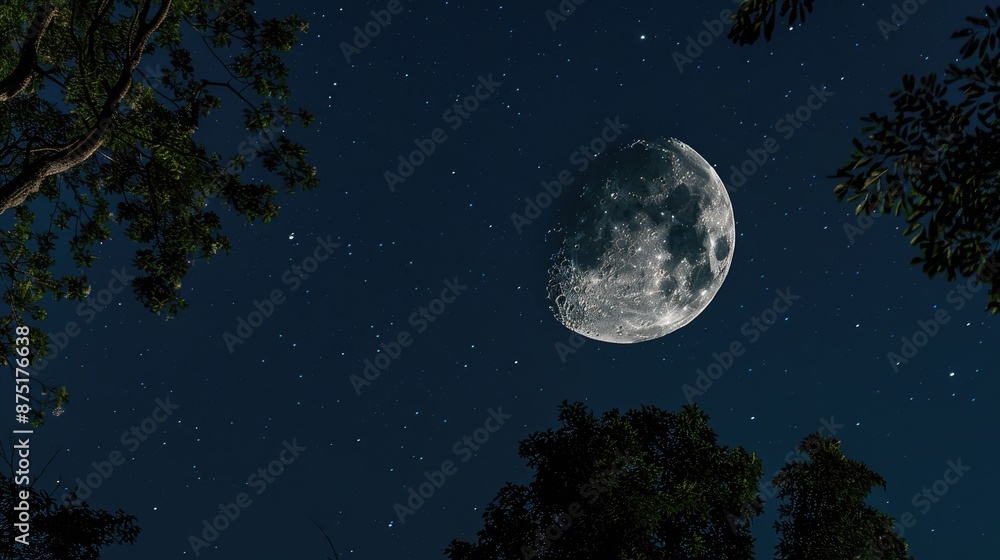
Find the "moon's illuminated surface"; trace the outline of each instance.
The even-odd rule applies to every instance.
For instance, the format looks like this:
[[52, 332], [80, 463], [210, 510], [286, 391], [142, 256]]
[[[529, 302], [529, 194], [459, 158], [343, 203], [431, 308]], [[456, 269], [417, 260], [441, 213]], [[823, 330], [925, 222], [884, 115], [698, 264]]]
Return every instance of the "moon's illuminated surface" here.
[[566, 327], [588, 338], [615, 343], [635, 343], [659, 338], [688, 324], [707, 307], [723, 283], [731, 263], [735, 241], [735, 222], [731, 202], [721, 179], [707, 161], [685, 143], [672, 139], [652, 141], [635, 141], [619, 151], [599, 157], [577, 197], [569, 201], [563, 221], [565, 235], [562, 248], [554, 256], [548, 291], [553, 313]]

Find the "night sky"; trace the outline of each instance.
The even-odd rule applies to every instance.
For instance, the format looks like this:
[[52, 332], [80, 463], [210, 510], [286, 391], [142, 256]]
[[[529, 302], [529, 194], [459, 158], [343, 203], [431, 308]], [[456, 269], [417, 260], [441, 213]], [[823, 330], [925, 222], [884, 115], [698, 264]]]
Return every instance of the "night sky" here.
[[[889, 491], [875, 490], [871, 505], [913, 523], [902, 531], [916, 559], [984, 557], [1000, 519], [993, 498], [1000, 494], [994, 427], [1000, 387], [995, 368], [996, 325], [983, 311], [986, 292], [928, 277], [908, 262], [916, 254], [901, 234], [902, 218], [884, 217], [858, 225], [852, 206], [836, 202], [829, 177], [849, 156], [864, 113], [890, 110], [889, 94], [904, 73], [942, 72], [957, 57], [960, 41], [949, 38], [983, 2], [926, 1], [897, 29], [879, 30], [894, 11], [889, 3], [821, 2], [802, 27], [776, 29], [773, 41], [740, 49], [724, 38], [729, 25], [688, 62], [677, 57], [733, 3], [583, 2], [553, 29], [544, 11], [558, 9], [558, 1], [496, 4], [402, 1], [390, 23], [347, 61], [341, 46], [391, 3], [261, 2], [260, 18], [299, 13], [311, 26], [289, 58], [293, 103], [316, 113], [316, 124], [286, 131], [306, 145], [323, 181], [318, 189], [281, 198], [280, 218], [248, 227], [224, 211], [234, 252], [195, 264], [182, 289], [191, 307], [169, 322], [146, 311], [114, 278], [132, 273], [133, 246], [122, 234], [103, 244], [92, 272], [94, 307], [51, 302], [44, 328], [55, 334], [73, 320], [80, 330], [38, 375], [69, 386], [71, 402], [32, 441], [39, 458], [60, 452], [36, 487], [68, 491], [117, 450], [125, 457], [87, 498], [93, 507], [134, 513], [143, 531], [136, 545], [108, 548], [106, 559], [196, 557], [188, 539], [243, 492], [252, 500], [198, 558], [323, 558], [333, 554], [310, 518], [325, 527], [342, 559], [440, 558], [451, 538], [474, 539], [484, 507], [506, 481], [528, 483], [532, 473], [517, 455], [518, 440], [556, 425], [561, 401], [585, 401], [596, 413], [648, 404], [675, 411], [691, 399], [705, 409], [722, 444], [755, 450], [764, 460], [765, 485], [808, 432], [834, 432], [846, 454], [886, 477]], [[577, 178], [573, 154], [616, 122], [622, 124], [608, 151], [637, 139], [677, 137], [714, 165], [729, 191], [737, 221], [732, 269], [714, 300], [692, 323], [662, 338], [633, 346], [587, 341], [580, 347], [547, 308], [547, 270], [559, 240], [552, 230], [565, 193], [527, 225], [511, 219], [565, 170]], [[223, 154], [252, 146], [234, 99], [195, 137]], [[442, 487], [401, 522], [394, 507], [447, 460], [456, 466]], [[684, 391], [736, 341], [745, 351], [700, 395]], [[777, 500], [768, 500], [766, 514], [754, 523], [759, 558], [772, 558]], [[919, 320], [939, 327], [910, 360], [895, 365], [888, 357], [919, 331]], [[419, 141], [435, 150], [401, 182], [385, 180]], [[744, 182], [732, 173], [769, 141], [773, 151]], [[389, 367], [355, 390], [368, 360]], [[952, 463], [968, 467], [953, 484], [941, 483]], [[764, 330], [752, 325], [763, 315], [777, 319]], [[471, 94], [477, 107], [454, 111]], [[246, 177], [265, 177], [257, 161]], [[779, 292], [796, 296], [775, 307]]]

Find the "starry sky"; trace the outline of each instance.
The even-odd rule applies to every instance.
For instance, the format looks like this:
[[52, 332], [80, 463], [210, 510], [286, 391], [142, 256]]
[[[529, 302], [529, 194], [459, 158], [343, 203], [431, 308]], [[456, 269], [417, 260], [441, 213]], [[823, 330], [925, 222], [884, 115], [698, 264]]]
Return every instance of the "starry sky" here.
[[[300, 2], [260, 2], [260, 18], [300, 13], [311, 25], [288, 59], [294, 104], [315, 112], [315, 125], [286, 131], [307, 146], [323, 183], [315, 190], [283, 197], [280, 218], [250, 227], [225, 217], [234, 252], [195, 264], [182, 289], [191, 307], [169, 322], [145, 310], [118, 282], [130, 273], [134, 247], [121, 235], [102, 245], [92, 273], [94, 306], [52, 302], [45, 328], [54, 334], [73, 321], [80, 329], [38, 375], [70, 387], [66, 412], [35, 435], [38, 456], [58, 455], [37, 486], [64, 492], [91, 475], [91, 505], [135, 513], [144, 530], [136, 546], [108, 548], [104, 558], [322, 558], [333, 553], [311, 519], [325, 528], [342, 559], [439, 558], [451, 538], [473, 539], [484, 507], [506, 481], [528, 483], [532, 473], [516, 453], [519, 439], [556, 425], [557, 407], [564, 399], [583, 401], [598, 413], [650, 404], [674, 411], [690, 400], [705, 408], [722, 443], [758, 452], [768, 481], [805, 435], [823, 428], [843, 442], [842, 449], [888, 479], [870, 501], [883, 512], [913, 522], [902, 531], [917, 559], [984, 555], [997, 522], [997, 447], [983, 439], [997, 419], [996, 325], [983, 311], [985, 292], [926, 277], [908, 262], [915, 255], [892, 216], [858, 224], [851, 206], [836, 202], [829, 177], [848, 157], [863, 114], [890, 109], [888, 97], [904, 73], [940, 72], [958, 56], [959, 42], [949, 38], [983, 3], [928, 1], [888, 32], [888, 3], [820, 2], [804, 27], [777, 29], [772, 42], [741, 48], [710, 32], [731, 3], [583, 2], [561, 20], [546, 17], [558, 1], [497, 3], [451, 2]], [[737, 222], [732, 269], [711, 305], [689, 325], [665, 337], [635, 346], [575, 341], [547, 308], [547, 271], [558, 241], [552, 230], [561, 199], [519, 228], [512, 217], [563, 171], [576, 172], [572, 154], [600, 135], [609, 122], [625, 125], [608, 150], [635, 139], [677, 137], [712, 163], [728, 188]], [[197, 133], [208, 146], [230, 153], [259, 141], [240, 128], [235, 102]], [[402, 521], [393, 507], [447, 460], [454, 466], [444, 484]], [[196, 554], [188, 539], [244, 493], [238, 517]], [[737, 341], [745, 351], [699, 395], [683, 389]], [[768, 500], [767, 513], [754, 524], [760, 558], [772, 557], [776, 500]], [[887, 358], [937, 315], [937, 329], [905, 364]], [[398, 11], [363, 48], [344, 49], [378, 10]], [[386, 178], [416, 146], [431, 143], [435, 150], [400, 181]], [[743, 181], [732, 173], [770, 140], [771, 154]], [[107, 476], [94, 473], [116, 451], [124, 458]], [[368, 363], [385, 366], [373, 380], [360, 383]], [[771, 314], [780, 291], [796, 298]], [[753, 326], [764, 314], [776, 320], [764, 330]], [[245, 172], [262, 178], [259, 162]]]

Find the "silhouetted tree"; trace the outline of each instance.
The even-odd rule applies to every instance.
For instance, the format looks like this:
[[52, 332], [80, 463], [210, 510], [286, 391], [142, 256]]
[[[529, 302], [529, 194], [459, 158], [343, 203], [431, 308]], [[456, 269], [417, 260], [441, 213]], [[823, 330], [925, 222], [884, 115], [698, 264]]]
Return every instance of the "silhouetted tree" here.
[[[278, 214], [276, 182], [289, 192], [318, 185], [315, 168], [307, 164], [305, 147], [288, 139], [283, 129], [296, 121], [306, 126], [313, 120], [309, 111], [292, 109], [286, 102], [291, 92], [282, 55], [293, 47], [307, 24], [297, 16], [257, 21], [251, 0], [182, 1], [178, 0], [6, 0], [0, 4], [0, 204], [0, 285], [11, 312], [0, 315], [0, 358], [11, 362], [13, 326], [42, 321], [46, 313], [39, 303], [44, 296], [83, 300], [91, 291], [83, 271], [95, 263], [94, 245], [111, 239], [113, 230], [138, 245], [133, 263], [141, 275], [130, 282], [138, 300], [151, 311], [171, 317], [188, 304], [180, 295], [181, 282], [194, 262], [231, 248], [211, 201], [227, 206], [248, 222], [270, 220]], [[199, 126], [226, 98], [241, 106], [243, 126], [250, 135], [228, 158], [194, 141]], [[32, 356], [45, 356], [49, 339], [40, 328], [30, 330]], [[258, 158], [269, 180], [243, 181], [239, 174]], [[57, 248], [72, 256], [72, 263], [56, 262]], [[205, 55], [195, 60], [194, 45]]]
[[[902, 89], [890, 93], [895, 114], [883, 115], [873, 112], [861, 120], [869, 124], [862, 129], [865, 139], [854, 139], [855, 153], [833, 176], [842, 182], [833, 189], [839, 199], [857, 203], [856, 212], [902, 215], [909, 225], [903, 232], [922, 253], [911, 261], [931, 277], [943, 272], [949, 282], [960, 276], [972, 278], [990, 287], [986, 309], [994, 314], [1000, 312], [1000, 279], [996, 273], [1000, 263], [1000, 128], [997, 96], [1000, 91], [1000, 24], [996, 10], [986, 7], [986, 18], [966, 17], [974, 27], [956, 31], [951, 37], [967, 39], [960, 50], [962, 63], [950, 63], [942, 81], [933, 73], [916, 79], [913, 75], [903, 75]], [[949, 84], [957, 84], [957, 91], [949, 90]]]
[[799, 452], [810, 460], [788, 462], [774, 478], [773, 484], [783, 502], [779, 507], [780, 518], [774, 525], [780, 536], [780, 542], [776, 547], [775, 560], [839, 560], [852, 559], [875, 560], [911, 560], [904, 540], [893, 531], [893, 518], [865, 504], [865, 500], [875, 487], [887, 488], [885, 480], [862, 463], [846, 458], [840, 449], [840, 441], [817, 433], [805, 437], [799, 447]]
[[751, 45], [759, 39], [762, 31], [766, 41], [770, 41], [778, 17], [789, 19], [786, 25], [790, 26], [798, 22], [804, 22], [806, 14], [812, 11], [814, 0], [780, 0], [780, 8], [778, 0], [745, 0], [739, 6], [737, 10], [731, 17], [734, 22], [729, 31], [727, 37], [738, 45]]
[[668, 412], [649, 405], [622, 415], [614, 408], [597, 421], [582, 403], [563, 403], [559, 410], [560, 430], [533, 434], [520, 443], [519, 453], [537, 473], [528, 487], [508, 483], [482, 513], [485, 524], [475, 543], [453, 540], [445, 552], [452, 560], [510, 560], [524, 558], [594, 560], [677, 558], [747, 559], [752, 555], [753, 541], [747, 522], [760, 511], [742, 505], [762, 503], [757, 495], [762, 472], [761, 461], [741, 448], [720, 447], [704, 413], [696, 406], [686, 406], [681, 413]]
[[[948, 282], [964, 276], [990, 288], [986, 310], [994, 314], [1000, 312], [1000, 193], [1000, 127], [998, 109], [1000, 86], [1000, 8], [984, 7], [984, 15], [965, 17], [972, 26], [953, 32], [952, 38], [966, 38], [960, 50], [961, 63], [950, 63], [941, 80], [934, 72], [918, 78], [904, 74], [901, 89], [889, 93], [894, 109], [890, 115], [873, 112], [862, 118], [861, 138], [853, 139], [854, 153], [831, 177], [841, 181], [834, 190], [838, 200], [854, 203], [856, 213], [903, 215], [908, 226], [902, 232], [922, 254], [911, 259], [931, 278], [943, 272]], [[794, 23], [812, 9], [813, 0], [782, 0], [779, 13], [777, 0], [750, 0], [740, 5], [728, 37], [740, 45], [755, 43], [763, 30], [765, 40], [770, 40], [776, 13]]]
[[[649, 406], [620, 415], [614, 408], [597, 421], [582, 402], [560, 406], [561, 428], [533, 434], [520, 443], [519, 453], [537, 473], [528, 487], [508, 482], [483, 511], [484, 526], [473, 543], [453, 539], [444, 552], [452, 560], [627, 560], [721, 559], [752, 560], [754, 553], [750, 524], [764, 510], [758, 489], [763, 470], [760, 459], [742, 448], [720, 447], [704, 413], [695, 405], [685, 406], [678, 414]], [[772, 480], [781, 497], [780, 520], [776, 525], [781, 541], [777, 548], [777, 560], [908, 560], [906, 542], [893, 531], [893, 518], [864, 504], [874, 486], [886, 487], [884, 479], [861, 463], [843, 457], [837, 440], [814, 433], [804, 439], [799, 449], [809, 461], [791, 460]]]
[[[99, 560], [101, 549], [114, 544], [133, 544], [142, 529], [135, 524], [136, 518], [119, 509], [113, 514], [106, 511], [91, 509], [86, 502], [69, 504], [59, 503], [49, 494], [15, 484], [15, 480], [0, 472], [0, 558], [7, 560]], [[19, 512], [14, 508], [23, 506], [26, 501], [30, 514], [29, 531], [26, 536], [16, 525]], [[28, 493], [27, 501], [20, 498], [22, 490]], [[28, 544], [24, 544], [16, 538], [26, 539]]]

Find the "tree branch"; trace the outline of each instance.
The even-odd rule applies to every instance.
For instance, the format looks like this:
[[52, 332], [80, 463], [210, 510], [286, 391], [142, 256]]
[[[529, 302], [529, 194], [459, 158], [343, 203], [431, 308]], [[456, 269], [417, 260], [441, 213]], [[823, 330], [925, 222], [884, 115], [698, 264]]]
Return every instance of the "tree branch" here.
[[[38, 191], [44, 179], [64, 172], [89, 159], [101, 146], [113, 127], [112, 117], [116, 115], [120, 104], [126, 96], [132, 84], [133, 74], [140, 64], [144, 48], [152, 35], [165, 19], [173, 0], [163, 0], [158, 12], [149, 22], [139, 25], [135, 39], [131, 41], [129, 54], [116, 82], [108, 92], [107, 98], [94, 126], [67, 144], [59, 147], [52, 153], [43, 156], [26, 164], [20, 173], [8, 184], [0, 187], [0, 214], [23, 203], [26, 199]], [[148, 13], [153, 0], [146, 0], [138, 17], [142, 22]]]
[[50, 25], [57, 12], [57, 8], [40, 5], [36, 10], [33, 20], [28, 29], [27, 37], [22, 49], [18, 63], [8, 76], [0, 80], [0, 103], [5, 102], [23, 92], [34, 81], [34, 71], [37, 66], [38, 47], [42, 37]]
[[[339, 556], [335, 549], [331, 539], [324, 529], [314, 520], [311, 517], [310, 519], [317, 527], [323, 534], [330, 546], [337, 560], [339, 560]], [[328, 560], [333, 560], [328, 558], [327, 556]]]

